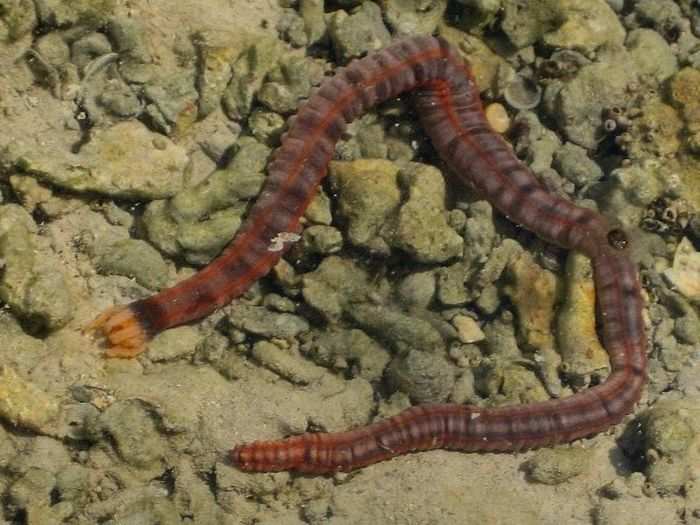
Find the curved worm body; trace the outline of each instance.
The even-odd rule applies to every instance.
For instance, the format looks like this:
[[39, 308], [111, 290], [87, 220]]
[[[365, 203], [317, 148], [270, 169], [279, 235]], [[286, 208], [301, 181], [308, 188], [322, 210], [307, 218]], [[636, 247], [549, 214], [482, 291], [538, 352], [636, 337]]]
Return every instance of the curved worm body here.
[[611, 225], [602, 215], [547, 192], [527, 167], [518, 160], [507, 143], [488, 126], [470, 68], [445, 40], [431, 37], [407, 38], [335, 72], [300, 108], [270, 163], [267, 181], [241, 232], [218, 259], [189, 279], [152, 297], [109, 311], [95, 321], [93, 328], [102, 329], [111, 344], [110, 355], [128, 356], [139, 352], [151, 334], [205, 315], [243, 293], [257, 279], [268, 272], [283, 253], [278, 247], [280, 234], [299, 232], [300, 218], [324, 175], [335, 145], [348, 123], [376, 104], [407, 91], [416, 90], [416, 106], [423, 125], [437, 151], [453, 171], [507, 217], [550, 242], [585, 253], [592, 260], [604, 344], [610, 355], [612, 372], [605, 383], [566, 398], [519, 406], [488, 408], [448, 404], [413, 407], [392, 418], [359, 429], [338, 433], [310, 433], [275, 441], [263, 441], [238, 446], [231, 451], [231, 459], [240, 469], [254, 471], [291, 470], [316, 473], [350, 470], [411, 451], [442, 448], [472, 451], [513, 451], [570, 441], [604, 430], [628, 414], [639, 399], [646, 377], [646, 342], [641, 311], [643, 306], [636, 269], [626, 254], [625, 233]]

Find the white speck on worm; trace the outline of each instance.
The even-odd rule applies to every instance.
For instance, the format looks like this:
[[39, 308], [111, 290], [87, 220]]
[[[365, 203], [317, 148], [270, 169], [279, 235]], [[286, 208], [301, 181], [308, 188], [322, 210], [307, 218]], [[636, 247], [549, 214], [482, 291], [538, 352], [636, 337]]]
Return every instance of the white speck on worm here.
[[271, 241], [271, 243], [267, 250], [270, 252], [278, 252], [283, 250], [285, 246], [285, 243], [293, 243], [298, 241], [302, 238], [299, 234], [292, 232], [279, 232]]

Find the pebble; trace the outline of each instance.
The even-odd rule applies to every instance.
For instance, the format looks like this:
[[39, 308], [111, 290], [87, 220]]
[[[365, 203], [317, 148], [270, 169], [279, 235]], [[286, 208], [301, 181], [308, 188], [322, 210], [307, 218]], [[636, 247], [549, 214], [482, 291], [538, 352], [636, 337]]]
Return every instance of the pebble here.
[[672, 268], [665, 270], [663, 274], [666, 279], [683, 295], [696, 304], [700, 302], [700, 252], [694, 249], [693, 245], [687, 238], [683, 238], [679, 244], [674, 255]]
[[464, 343], [473, 343], [485, 340], [485, 335], [478, 323], [471, 317], [464, 315], [458, 315], [453, 317], [451, 322], [455, 326], [460, 341]]
[[490, 103], [485, 109], [485, 116], [493, 130], [500, 134], [504, 134], [510, 127], [510, 118], [504, 106], [499, 103]]

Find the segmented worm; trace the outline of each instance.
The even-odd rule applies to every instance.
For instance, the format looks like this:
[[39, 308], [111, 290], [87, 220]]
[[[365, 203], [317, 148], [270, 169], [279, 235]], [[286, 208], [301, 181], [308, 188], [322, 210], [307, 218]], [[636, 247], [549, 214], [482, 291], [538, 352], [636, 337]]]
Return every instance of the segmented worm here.
[[332, 433], [309, 433], [275, 441], [261, 441], [238, 446], [229, 453], [233, 463], [245, 471], [293, 470], [316, 473], [350, 470], [412, 451], [440, 448], [474, 451], [513, 451], [571, 441], [603, 430], [621, 421], [639, 399], [646, 379], [646, 340], [641, 312], [643, 305], [636, 269], [628, 257], [625, 233], [598, 214], [547, 192], [527, 167], [518, 160], [507, 143], [488, 126], [470, 68], [444, 39], [424, 36], [402, 40], [377, 53], [351, 63], [323, 83], [300, 108], [269, 165], [267, 182], [240, 233], [218, 259], [189, 279], [154, 296], [106, 312], [92, 324], [103, 332], [111, 345], [108, 355], [129, 356], [140, 352], [149, 337], [169, 327], [202, 317], [245, 291], [251, 283], [268, 272], [284, 251], [279, 239], [292, 238], [300, 231], [299, 220], [324, 175], [335, 145], [348, 123], [376, 104], [411, 90], [416, 90], [416, 106], [423, 125], [438, 153], [452, 170], [506, 216], [549, 242], [584, 253], [592, 260], [603, 342], [609, 353], [612, 372], [605, 382], [570, 397], [521, 406], [486, 408], [453, 404], [416, 406], [386, 420], [348, 432]]

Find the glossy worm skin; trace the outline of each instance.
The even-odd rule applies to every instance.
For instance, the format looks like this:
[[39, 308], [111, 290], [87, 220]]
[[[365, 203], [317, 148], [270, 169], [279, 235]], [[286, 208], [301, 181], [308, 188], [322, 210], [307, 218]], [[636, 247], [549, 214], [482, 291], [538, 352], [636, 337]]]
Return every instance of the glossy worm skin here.
[[415, 406], [394, 417], [359, 429], [337, 433], [310, 433], [275, 441], [255, 442], [238, 446], [231, 451], [231, 461], [245, 471], [293, 470], [314, 473], [351, 470], [407, 452], [438, 448], [472, 451], [513, 451], [571, 441], [603, 430], [617, 423], [634, 408], [646, 380], [646, 340], [642, 317], [643, 302], [635, 266], [628, 257], [626, 235], [599, 214], [549, 193], [516, 157], [507, 143], [488, 126], [470, 68], [444, 39], [424, 36], [401, 40], [387, 48], [340, 69], [303, 103], [272, 159], [266, 184], [241, 232], [219, 258], [190, 279], [147, 299], [108, 311], [95, 321], [93, 328], [102, 330], [112, 345], [111, 355], [128, 356], [139, 352], [151, 334], [203, 316], [244, 292], [252, 282], [268, 272], [284, 251], [271, 250], [282, 233], [300, 231], [299, 220], [324, 175], [336, 143], [348, 123], [373, 106], [407, 91], [416, 90], [416, 110], [435, 148], [452, 170], [503, 214], [549, 242], [584, 253], [592, 260], [603, 341], [610, 355], [612, 372], [604, 383], [566, 398], [519, 406], [488, 408], [451, 404]]

